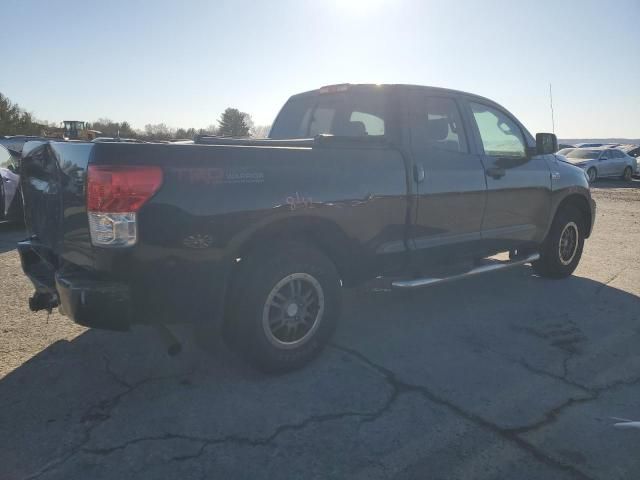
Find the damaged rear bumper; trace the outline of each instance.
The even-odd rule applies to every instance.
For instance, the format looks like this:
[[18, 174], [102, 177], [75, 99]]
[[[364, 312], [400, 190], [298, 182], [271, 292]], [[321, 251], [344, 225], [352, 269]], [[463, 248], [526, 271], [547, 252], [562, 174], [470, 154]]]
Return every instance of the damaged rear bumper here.
[[81, 270], [66, 271], [58, 266], [55, 258], [48, 254], [46, 249], [31, 240], [17, 243], [24, 273], [28, 276], [35, 288], [35, 294], [30, 300], [30, 308], [34, 311], [59, 307], [60, 312], [79, 324], [90, 327], [114, 330], [127, 330], [130, 326], [132, 318], [132, 306], [130, 288], [127, 284], [96, 278], [89, 271]]

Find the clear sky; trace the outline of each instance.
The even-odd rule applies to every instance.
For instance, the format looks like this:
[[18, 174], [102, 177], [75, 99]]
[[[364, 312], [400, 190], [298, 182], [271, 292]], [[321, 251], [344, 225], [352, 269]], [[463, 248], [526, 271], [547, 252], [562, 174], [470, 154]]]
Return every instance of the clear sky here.
[[334, 82], [411, 83], [460, 89], [493, 98], [517, 115], [532, 132], [551, 130], [548, 89], [552, 81], [557, 132], [560, 137], [640, 137], [640, 0], [524, 0], [520, 1], [426, 0], [272, 0], [268, 1], [182, 0], [0, 0], [0, 58], [2, 62], [0, 91], [42, 120], [59, 122], [65, 119], [129, 121], [134, 127], [163, 122], [172, 127], [204, 127], [215, 122], [224, 108], [231, 105], [251, 114], [256, 124], [269, 124], [289, 95]]

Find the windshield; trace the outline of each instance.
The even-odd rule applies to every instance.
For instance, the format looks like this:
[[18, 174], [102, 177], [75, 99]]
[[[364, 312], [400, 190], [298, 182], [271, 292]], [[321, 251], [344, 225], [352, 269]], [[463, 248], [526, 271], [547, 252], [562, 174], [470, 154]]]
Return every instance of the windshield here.
[[576, 149], [566, 154], [566, 158], [581, 159], [598, 159], [601, 153], [601, 150], [590, 150]]
[[274, 139], [311, 138], [317, 135], [326, 134], [341, 136], [383, 136], [386, 132], [386, 96], [377, 88], [364, 90], [348, 90], [343, 92], [329, 93], [314, 93], [297, 96], [290, 99], [285, 105], [275, 121], [269, 136]]
[[564, 155], [566, 155], [575, 149], [573, 148], [565, 148], [558, 151], [557, 154]]

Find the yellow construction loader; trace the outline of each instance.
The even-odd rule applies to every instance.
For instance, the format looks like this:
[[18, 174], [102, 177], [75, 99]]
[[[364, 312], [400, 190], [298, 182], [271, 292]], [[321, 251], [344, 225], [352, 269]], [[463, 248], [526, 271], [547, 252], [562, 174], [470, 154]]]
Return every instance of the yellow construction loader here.
[[43, 135], [47, 137], [54, 137], [63, 138], [66, 140], [85, 140], [90, 141], [96, 138], [101, 132], [94, 130], [87, 129], [85, 121], [75, 121], [65, 120], [63, 122], [64, 128], [49, 128], [43, 132]]

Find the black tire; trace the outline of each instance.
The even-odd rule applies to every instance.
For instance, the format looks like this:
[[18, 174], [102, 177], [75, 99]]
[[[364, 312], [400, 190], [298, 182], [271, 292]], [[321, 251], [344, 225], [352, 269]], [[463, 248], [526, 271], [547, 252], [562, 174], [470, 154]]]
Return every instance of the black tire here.
[[627, 166], [624, 170], [622, 177], [623, 180], [626, 181], [631, 181], [633, 172], [631, 167], [629, 166]]
[[[290, 371], [301, 367], [313, 359], [324, 347], [334, 332], [341, 310], [341, 290], [339, 276], [333, 263], [318, 250], [299, 244], [287, 244], [275, 251], [259, 253], [245, 260], [230, 298], [235, 302], [226, 327], [233, 340], [231, 346], [239, 350], [248, 361], [259, 370], [272, 373]], [[292, 293], [290, 301], [282, 301], [284, 289], [291, 292], [299, 286], [299, 294]], [[306, 306], [303, 297], [318, 298], [317, 304]], [[290, 337], [286, 337], [292, 329], [294, 333]], [[271, 326], [271, 322], [278, 324], [276, 328]], [[274, 302], [266, 303], [271, 297]]]
[[[582, 254], [584, 243], [585, 222], [582, 213], [576, 208], [572, 206], [566, 206], [558, 211], [540, 251], [541, 259], [532, 263], [534, 271], [543, 277], [557, 279], [565, 278], [571, 275], [577, 267]], [[577, 236], [575, 242], [571, 242], [574, 231]], [[570, 247], [572, 243], [576, 243], [574, 247]]]
[[587, 170], [587, 174], [589, 181], [589, 183], [593, 183], [597, 178], [597, 171], [595, 167], [591, 167]]

